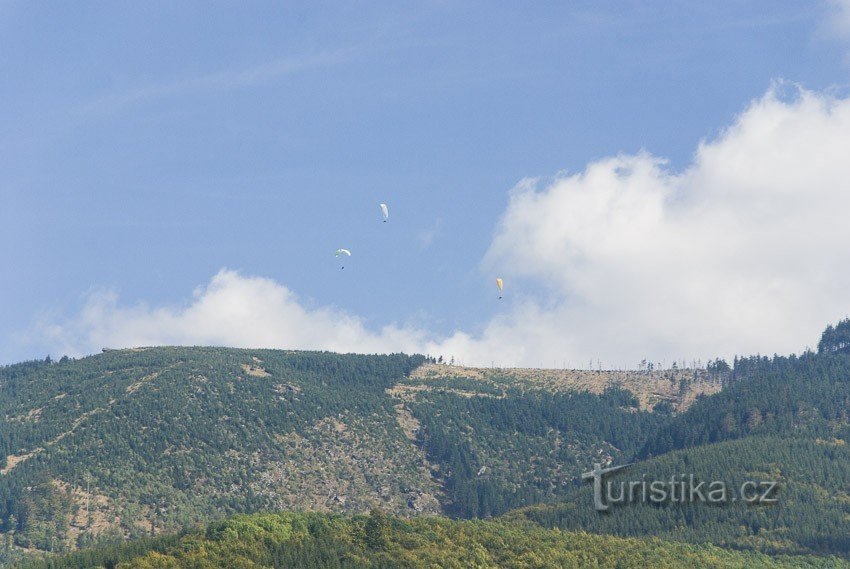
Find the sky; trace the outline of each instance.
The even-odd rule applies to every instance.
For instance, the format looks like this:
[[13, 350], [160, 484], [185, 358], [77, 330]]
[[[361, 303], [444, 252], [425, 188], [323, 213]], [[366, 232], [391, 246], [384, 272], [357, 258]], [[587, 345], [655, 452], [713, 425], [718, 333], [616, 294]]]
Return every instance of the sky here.
[[[100, 352], [101, 348], [167, 344], [425, 353], [476, 365], [633, 368], [643, 359], [666, 363], [753, 354], [796, 353], [816, 344], [823, 327], [850, 314], [847, 213], [850, 209], [850, 1], [539, 2], [529, 6], [487, 2], [262, 3], [40, 3], [0, 0], [0, 363]], [[353, 251], [343, 270], [333, 253], [342, 246]], [[381, 224], [381, 202], [389, 204], [390, 221]], [[498, 299], [495, 277], [505, 281], [504, 298]]]

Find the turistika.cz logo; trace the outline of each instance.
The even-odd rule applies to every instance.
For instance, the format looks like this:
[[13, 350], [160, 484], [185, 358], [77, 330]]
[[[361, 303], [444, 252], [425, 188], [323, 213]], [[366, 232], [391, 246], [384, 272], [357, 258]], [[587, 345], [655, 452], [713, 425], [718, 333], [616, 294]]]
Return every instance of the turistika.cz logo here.
[[769, 505], [777, 503], [778, 481], [746, 481], [734, 487], [722, 480], [704, 481], [697, 480], [694, 475], [676, 474], [665, 480], [649, 479], [645, 473], [639, 480], [607, 480], [608, 476], [629, 468], [632, 464], [604, 468], [598, 462], [591, 471], [582, 474], [582, 480], [593, 480], [594, 507], [596, 511], [608, 511], [611, 506], [636, 503], [665, 504], [692, 504], [702, 503], [716, 505], [728, 504], [740, 501], [750, 505]]

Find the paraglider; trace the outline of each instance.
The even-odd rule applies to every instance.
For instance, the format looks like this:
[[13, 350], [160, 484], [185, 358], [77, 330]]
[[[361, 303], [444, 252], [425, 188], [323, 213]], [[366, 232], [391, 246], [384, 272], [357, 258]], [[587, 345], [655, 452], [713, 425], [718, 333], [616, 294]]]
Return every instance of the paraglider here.
[[386, 223], [388, 218], [388, 208], [386, 204], [382, 203], [381, 202], [380, 207], [383, 218], [383, 222]]
[[[335, 257], [339, 258], [342, 257], [351, 257], [351, 252], [347, 249], [341, 248], [335, 251]], [[344, 265], [340, 267], [342, 268], [340, 269], [344, 269]]]
[[499, 291], [499, 299], [502, 299], [503, 286], [503, 282], [502, 278], [496, 278], [496, 284]]

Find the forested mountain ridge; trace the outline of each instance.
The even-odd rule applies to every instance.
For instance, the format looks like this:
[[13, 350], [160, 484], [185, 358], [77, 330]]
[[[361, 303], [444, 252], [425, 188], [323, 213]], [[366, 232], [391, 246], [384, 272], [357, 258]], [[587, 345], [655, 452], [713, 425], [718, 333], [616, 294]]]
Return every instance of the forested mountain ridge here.
[[775, 504], [753, 506], [740, 501], [721, 505], [668, 503], [661, 505], [644, 502], [612, 506], [613, 510], [602, 514], [593, 510], [592, 485], [575, 486], [560, 503], [540, 504], [508, 513], [508, 520], [529, 519], [544, 527], [587, 531], [607, 535], [651, 537], [695, 543], [709, 543], [734, 549], [751, 549], [770, 554], [850, 555], [850, 495], [850, 448], [842, 441], [801, 437], [791, 438], [753, 436], [676, 451], [635, 464], [620, 475], [608, 479], [618, 488], [619, 481], [668, 480], [674, 475], [682, 479], [693, 473], [697, 482], [723, 481], [732, 496], [747, 481], [778, 481]]
[[345, 355], [209, 348], [156, 348], [107, 352], [98, 356], [43, 365], [12, 366], [0, 372], [0, 445], [4, 474], [0, 478], [0, 519], [4, 532], [17, 546], [53, 550], [86, 544], [93, 536], [114, 533], [130, 538], [173, 530], [230, 513], [268, 508], [350, 509], [357, 512], [379, 504], [391, 511], [404, 511], [412, 504], [425, 513], [440, 510], [433, 495], [437, 491], [420, 453], [399, 428], [384, 390], [424, 361], [422, 357]]
[[[849, 554], [846, 529], [850, 515], [850, 458], [846, 445], [850, 407], [850, 323], [844, 322], [825, 331], [818, 352], [799, 356], [736, 358], [733, 368], [718, 360], [706, 370], [675, 369], [628, 372], [486, 369], [439, 365], [423, 356], [385, 356], [215, 348], [152, 348], [117, 350], [78, 360], [31, 362], [0, 368], [0, 527], [6, 559], [24, 550], [65, 551], [101, 540], [145, 538], [178, 531], [230, 515], [265, 510], [307, 510], [356, 514], [378, 507], [393, 515], [443, 514], [457, 518], [506, 516], [509, 522], [631, 536], [649, 536], [785, 554]], [[632, 507], [604, 517], [592, 510], [588, 486], [581, 486], [581, 474], [596, 463], [620, 464], [642, 458], [632, 473], [661, 477], [690, 471], [702, 477], [721, 476], [735, 482], [748, 477], [773, 477], [782, 483], [782, 502], [775, 508]]]
[[586, 507], [592, 502], [590, 486], [574, 488], [562, 503], [535, 506], [510, 514], [536, 521], [546, 527], [583, 530], [625, 536], [657, 536], [700, 543], [706, 541], [738, 549], [751, 548], [770, 553], [806, 553], [850, 555], [850, 429], [850, 320], [825, 330], [817, 352], [806, 352], [800, 356], [739, 358], [735, 360], [734, 379], [721, 393], [702, 399], [660, 427], [636, 455], [641, 460], [619, 478], [626, 480], [665, 480], [681, 473], [692, 473], [702, 480], [725, 480], [733, 488], [745, 480], [773, 480], [779, 482], [778, 504], [756, 508], [740, 503], [720, 507], [636, 504], [620, 508], [612, 515], [599, 515]]
[[722, 392], [699, 401], [679, 415], [647, 442], [638, 455], [643, 458], [679, 449], [755, 435], [809, 436], [846, 439], [850, 430], [850, 348], [843, 337], [850, 332], [850, 322], [844, 321], [837, 328], [830, 326], [823, 334], [818, 353], [807, 352], [799, 356], [750, 357], [736, 359], [734, 372], [738, 379]]
[[0, 524], [6, 546], [60, 551], [89, 543], [96, 537], [136, 538], [173, 531], [228, 514], [266, 509], [302, 509], [357, 513], [378, 506], [401, 516], [442, 512], [461, 517], [487, 516], [561, 496], [590, 461], [624, 459], [668, 420], [674, 405], [684, 408], [697, 392], [717, 390], [718, 379], [687, 370], [626, 373], [580, 372], [583, 384], [552, 380], [548, 370], [537, 379], [527, 370], [478, 370], [429, 364], [423, 356], [365, 356], [310, 352], [165, 347], [110, 351], [82, 359], [23, 363], [0, 369]]

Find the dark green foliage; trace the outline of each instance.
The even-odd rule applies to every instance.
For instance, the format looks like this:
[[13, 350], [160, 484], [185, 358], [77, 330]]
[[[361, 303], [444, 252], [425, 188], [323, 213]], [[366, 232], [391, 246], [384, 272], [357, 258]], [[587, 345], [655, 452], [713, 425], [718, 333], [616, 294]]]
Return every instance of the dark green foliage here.
[[727, 362], [722, 359], [718, 358], [708, 362], [706, 366], [707, 371], [714, 373], [727, 373], [731, 371], [731, 368]]
[[642, 458], [659, 455], [674, 450], [754, 435], [771, 434], [785, 436], [825, 437], [844, 436], [850, 425], [850, 356], [828, 350], [821, 354], [807, 353], [800, 357], [756, 357], [736, 360], [735, 372], [737, 380], [721, 392], [711, 397], [702, 398], [648, 441], [639, 454]]
[[[529, 508], [524, 515], [548, 527], [578, 528], [621, 535], [653, 535], [696, 542], [705, 541], [738, 548], [756, 548], [767, 552], [826, 553], [850, 556], [850, 541], [847, 531], [850, 514], [850, 452], [846, 443], [850, 434], [850, 355], [839, 349], [823, 348], [820, 353], [808, 352], [799, 357], [757, 357], [737, 359], [734, 371], [737, 380], [718, 394], [702, 399], [660, 429], [645, 445], [637, 456], [650, 459], [631, 468], [625, 478], [633, 481], [646, 472], [649, 479], [668, 479], [673, 474], [692, 473], [704, 480], [726, 480], [732, 488], [745, 479], [781, 480], [782, 488], [779, 506], [751, 508], [740, 504], [720, 507], [694, 506], [631, 506], [618, 509], [614, 515], [599, 515], [592, 510], [589, 485], [573, 491], [565, 505]], [[827, 345], [835, 346], [837, 331], [826, 331]]]
[[413, 412], [423, 426], [419, 434], [422, 445], [431, 461], [439, 465], [447, 501], [446, 510], [451, 515], [464, 518], [495, 516], [519, 506], [552, 499], [568, 490], [572, 481], [600, 451], [608, 458], [630, 458], [670, 415], [636, 411], [637, 401], [630, 393], [619, 389], [609, 389], [600, 396], [584, 393], [507, 392], [505, 397], [464, 397], [448, 392], [435, 394], [414, 404]]
[[365, 546], [370, 550], [375, 551], [381, 551], [385, 549], [388, 543], [389, 523], [387, 519], [386, 514], [379, 509], [372, 509], [364, 527], [364, 532], [365, 536], [364, 541]]
[[111, 569], [121, 562], [127, 561], [154, 552], [163, 552], [178, 546], [181, 542], [182, 535], [170, 535], [156, 538], [142, 538], [129, 542], [122, 541], [103, 544], [85, 549], [61, 557], [46, 557], [22, 562], [19, 566], [32, 569], [99, 568], [103, 567]]
[[71, 531], [87, 533], [92, 520], [80, 522], [80, 509], [86, 507], [80, 493], [88, 488], [109, 500], [112, 510], [101, 514], [110, 520], [118, 515], [124, 536], [141, 537], [153, 529], [178, 529], [222, 515], [276, 506], [274, 492], [262, 491], [261, 471], [286, 456], [282, 437], [310, 432], [317, 422], [346, 415], [384, 426], [375, 435], [387, 455], [407, 442], [395, 421], [393, 403], [384, 391], [424, 361], [423, 356], [375, 356], [212, 348], [155, 348], [114, 351], [79, 360], [63, 359], [61, 363], [31, 362], [0, 368], [0, 463], [6, 466], [11, 455], [22, 459], [5, 475], [0, 475], [0, 529], [19, 546], [52, 551], [74, 546]]
[[25, 563], [20, 569], [84, 569], [92, 567], [123, 569], [183, 568], [380, 569], [451, 567], [501, 568], [505, 567], [616, 568], [662, 567], [668, 569], [697, 567], [754, 569], [785, 568], [841, 568], [849, 566], [836, 559], [809, 557], [768, 557], [757, 553], [728, 551], [712, 546], [597, 536], [584, 533], [565, 533], [540, 529], [527, 524], [509, 524], [501, 522], [455, 522], [434, 518], [407, 520], [387, 518], [381, 522], [383, 541], [381, 549], [369, 544], [369, 527], [375, 516], [347, 518], [317, 514], [258, 514], [251, 516], [239, 516], [212, 525], [205, 533], [189, 533], [177, 538], [163, 538], [122, 546], [96, 549], [61, 558]]
[[822, 335], [818, 348], [818, 353], [850, 353], [850, 319], [845, 319], [835, 326], [829, 325]]
[[634, 465], [613, 480], [669, 480], [672, 475], [695, 474], [702, 481], [722, 480], [732, 492], [737, 492], [744, 480], [778, 480], [780, 484], [777, 505], [749, 506], [740, 501], [723, 505], [643, 504], [615, 505], [611, 512], [599, 513], [593, 509], [592, 488], [590, 484], [575, 489], [562, 505], [536, 506], [510, 514], [510, 518], [524, 517], [545, 526], [627, 536], [655, 536], [698, 543], [710, 542], [725, 547], [758, 549], [767, 553], [815, 553], [847, 556], [850, 552], [850, 537], [847, 533], [850, 505], [846, 492], [850, 485], [850, 450], [845, 444], [800, 438], [750, 437], [745, 439], [708, 445], [675, 452]]
[[[0, 454], [18, 457], [19, 462], [0, 482], [0, 529], [18, 545], [52, 551], [90, 542], [89, 531], [98, 517], [119, 520], [121, 534], [133, 538], [164, 530], [176, 530], [223, 515], [280, 507], [281, 485], [295, 473], [323, 471], [328, 464], [314, 461], [332, 454], [363, 454], [356, 445], [366, 443], [372, 455], [360, 459], [354, 470], [332, 473], [348, 492], [344, 508], [336, 501], [324, 506], [361, 512], [374, 506], [374, 496], [381, 494], [384, 507], [415, 513], [435, 495], [449, 514], [462, 517], [486, 517], [562, 495], [591, 459], [627, 457], [669, 417], [669, 411], [655, 414], [636, 411], [637, 401], [627, 392], [614, 388], [600, 396], [584, 393], [551, 393], [500, 388], [465, 378], [436, 379], [427, 395], [408, 403], [421, 425], [418, 443], [441, 469], [435, 478], [444, 485], [440, 492], [414, 446], [405, 437], [395, 418], [397, 401], [386, 392], [425, 360], [420, 356], [370, 356], [213, 348], [155, 348], [138, 350], [112, 350], [97, 356], [58, 363], [34, 362], [3, 368], [0, 377]], [[315, 431], [315, 424], [344, 420], [357, 437], [334, 448], [335, 431]], [[88, 489], [110, 501], [111, 510], [88, 515], [82, 492]], [[271, 468], [286, 461], [294, 461], [274, 487], [267, 480]], [[296, 454], [305, 441], [316, 445], [313, 458]], [[299, 508], [303, 497], [297, 487], [286, 503]], [[350, 477], [366, 469], [361, 486], [349, 485]], [[462, 389], [475, 390], [475, 397], [458, 396]], [[366, 484], [372, 497], [356, 495]]]

